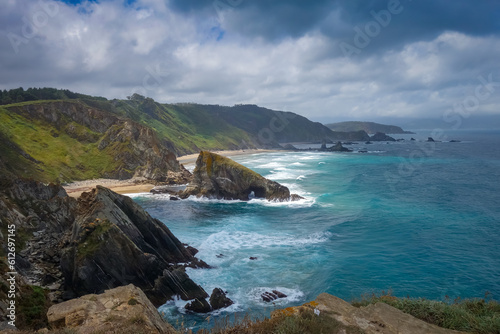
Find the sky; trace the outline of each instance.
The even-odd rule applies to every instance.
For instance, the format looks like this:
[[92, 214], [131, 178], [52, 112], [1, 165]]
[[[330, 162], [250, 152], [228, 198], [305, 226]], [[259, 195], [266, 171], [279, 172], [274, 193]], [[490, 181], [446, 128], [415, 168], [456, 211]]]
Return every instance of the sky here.
[[92, 95], [123, 99], [135, 93], [151, 97], [162, 103], [190, 102], [222, 105], [255, 104], [277, 110], [292, 111], [314, 120], [375, 120], [379, 118], [431, 118], [449, 120], [482, 116], [500, 117], [500, 0], [314, 0], [63, 0], [0, 0], [0, 89], [39, 87], [56, 87]]

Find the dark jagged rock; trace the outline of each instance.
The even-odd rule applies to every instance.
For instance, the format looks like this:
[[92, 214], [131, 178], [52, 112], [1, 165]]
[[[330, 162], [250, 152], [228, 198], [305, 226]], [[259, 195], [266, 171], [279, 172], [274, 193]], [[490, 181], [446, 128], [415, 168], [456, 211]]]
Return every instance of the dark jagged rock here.
[[187, 187], [185, 191], [181, 194], [181, 198], [186, 198], [192, 195], [199, 197], [204, 196], [210, 198], [233, 200], [237, 199], [247, 201], [252, 195], [256, 198], [264, 198], [271, 201], [287, 201], [300, 199], [301, 197], [297, 195], [291, 195], [289, 189], [276, 182], [267, 179], [255, 172], [237, 163], [230, 159], [211, 152], [201, 151], [196, 163], [196, 167], [193, 173], [193, 180]]
[[[27, 284], [37, 285], [48, 289], [50, 301], [57, 302], [92, 293], [98, 293], [110, 288], [126, 285], [131, 283], [141, 288], [157, 307], [176, 294], [185, 300], [208, 298], [208, 294], [199, 286], [189, 278], [185, 271], [185, 266], [198, 267], [209, 267], [206, 263], [194, 257], [196, 250], [181, 243], [163, 223], [151, 217], [128, 197], [117, 194], [103, 187], [99, 187], [88, 193], [84, 193], [78, 201], [68, 196], [62, 187], [55, 185], [45, 185], [39, 182], [16, 179], [7, 179], [0, 177], [0, 224], [16, 225], [16, 234], [24, 240], [19, 246], [16, 258], [16, 270]], [[0, 233], [0, 239], [4, 242], [5, 235]]]
[[142, 289], [155, 305], [160, 305], [175, 295], [180, 295], [182, 299], [186, 300], [207, 295], [205, 291], [189, 279], [182, 269], [172, 269], [170, 265], [178, 263], [193, 263], [204, 266], [180, 242], [163, 223], [151, 217], [128, 197], [119, 195], [106, 188], [99, 186], [90, 192], [82, 194], [78, 202], [78, 216], [72, 231], [71, 242], [62, 252], [61, 266], [65, 275], [65, 288], [78, 296], [93, 292], [100, 292], [105, 289], [132, 283]]
[[283, 146], [283, 149], [286, 150], [294, 151], [299, 150], [296, 147], [291, 144], [285, 144], [287, 145]]
[[248, 259], [252, 260], [256, 260], [259, 258], [257, 257], [251, 257]]
[[416, 139], [412, 137], [410, 140], [411, 141], [416, 141]]
[[450, 140], [450, 143], [458, 143], [462, 141], [459, 140]]
[[272, 290], [273, 294], [277, 295], [279, 299], [280, 298], [287, 298], [287, 294], [286, 296], [285, 294], [281, 292], [276, 290]]
[[225, 295], [227, 294], [220, 288], [215, 288], [212, 292], [211, 296], [210, 297], [210, 304], [212, 308], [212, 310], [216, 310], [228, 307], [233, 304], [235, 303]]
[[261, 294], [261, 298], [266, 302], [271, 302], [278, 299], [285, 298], [288, 296], [281, 292], [276, 290], [272, 290], [272, 292], [267, 291]]
[[320, 150], [326, 150], [327, 148], [326, 144], [326, 140], [323, 140], [321, 145]]
[[351, 152], [351, 150], [347, 148], [343, 147], [342, 143], [339, 141], [333, 146], [328, 149], [328, 151], [337, 152]]
[[372, 141], [395, 141], [397, 140], [392, 137], [387, 135], [384, 133], [378, 132], [369, 139]]
[[185, 306], [185, 309], [196, 313], [207, 313], [211, 311], [212, 311], [210, 304], [205, 300], [207, 299], [199, 299], [197, 298]]
[[370, 141], [366, 141], [365, 144], [369, 145], [370, 144], [374, 144]]
[[427, 142], [435, 142], [435, 141], [432, 137], [428, 137]]

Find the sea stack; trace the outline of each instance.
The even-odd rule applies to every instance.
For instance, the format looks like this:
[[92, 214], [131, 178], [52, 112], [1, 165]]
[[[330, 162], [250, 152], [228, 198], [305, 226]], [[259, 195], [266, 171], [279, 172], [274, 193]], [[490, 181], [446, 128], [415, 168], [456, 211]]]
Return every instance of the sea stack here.
[[214, 153], [206, 151], [201, 151], [196, 163], [196, 167], [193, 173], [193, 180], [181, 195], [182, 198], [186, 198], [192, 195], [199, 197], [205, 197], [217, 199], [236, 200], [242, 200], [246, 201], [252, 198], [264, 198], [270, 201], [276, 201], [281, 202], [301, 199], [301, 197], [295, 194], [291, 194], [288, 188], [276, 182], [267, 179], [246, 167], [241, 165], [230, 159]]

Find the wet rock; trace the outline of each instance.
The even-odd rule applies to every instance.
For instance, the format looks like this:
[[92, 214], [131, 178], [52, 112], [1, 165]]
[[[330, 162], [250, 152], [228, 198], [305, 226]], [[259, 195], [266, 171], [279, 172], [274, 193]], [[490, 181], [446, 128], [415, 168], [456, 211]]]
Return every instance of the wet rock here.
[[281, 292], [276, 290], [272, 290], [272, 292], [267, 291], [261, 294], [261, 298], [266, 302], [270, 302], [274, 301], [278, 299], [285, 298], [288, 296]]
[[252, 260], [256, 260], [259, 258], [257, 257], [251, 257], [248, 259]]
[[390, 136], [389, 136], [384, 133], [380, 132], [378, 132], [369, 139], [372, 141], [391, 141], [393, 142], [397, 140]]
[[185, 306], [185, 309], [196, 313], [207, 313], [211, 311], [212, 310], [210, 304], [204, 299], [197, 298]]
[[292, 197], [288, 188], [276, 182], [267, 179], [255, 172], [237, 163], [230, 159], [211, 152], [201, 151], [196, 163], [196, 167], [193, 173], [193, 180], [181, 195], [182, 198], [186, 198], [192, 195], [199, 197], [203, 197], [232, 200], [236, 199], [247, 201], [252, 193], [255, 198], [264, 198], [271, 201], [279, 201], [279, 202], [295, 200], [301, 197], [297, 195]]
[[328, 151], [339, 152], [350, 152], [351, 150], [347, 148], [343, 147], [342, 143], [340, 141], [335, 144], [335, 145], [328, 149]]
[[212, 292], [211, 296], [210, 297], [210, 304], [213, 310], [216, 310], [228, 307], [233, 304], [235, 303], [225, 295], [227, 294], [220, 288], [215, 288]]

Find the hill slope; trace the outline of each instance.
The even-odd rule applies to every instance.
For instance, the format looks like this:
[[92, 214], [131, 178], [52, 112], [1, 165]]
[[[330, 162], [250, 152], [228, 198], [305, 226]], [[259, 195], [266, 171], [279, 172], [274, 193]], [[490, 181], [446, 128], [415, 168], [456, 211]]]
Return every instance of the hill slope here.
[[346, 140], [368, 140], [365, 131], [349, 132], [334, 132], [323, 125], [291, 112], [276, 111], [252, 105], [238, 105], [231, 107], [215, 105], [184, 104], [161, 104], [150, 98], [135, 94], [125, 100], [112, 100], [48, 88], [1, 91], [0, 120], [0, 169], [16, 176], [29, 177], [46, 182], [64, 182], [95, 178], [114, 178], [125, 179], [136, 176], [164, 182], [174, 179], [183, 180], [185, 172], [176, 161], [175, 155], [194, 153], [204, 150], [221, 150], [263, 148], [281, 148], [279, 142], [314, 142]]
[[184, 174], [184, 170], [177, 161], [175, 155], [162, 144], [152, 130], [129, 119], [122, 119], [111, 113], [91, 107], [77, 100], [70, 101], [40, 101], [6, 105], [0, 108], [0, 134], [3, 138], [1, 164], [9, 172], [17, 176], [33, 178], [46, 182], [62, 182], [103, 177], [125, 179], [135, 176], [167, 182], [168, 172]]
[[386, 125], [373, 122], [347, 121], [348, 122], [343, 122], [327, 124], [326, 125], [328, 128], [334, 131], [347, 131], [345, 132], [354, 131], [359, 131], [363, 130], [370, 134], [374, 134], [378, 132], [389, 134], [411, 134], [412, 132], [405, 131], [400, 127], [392, 125]]

